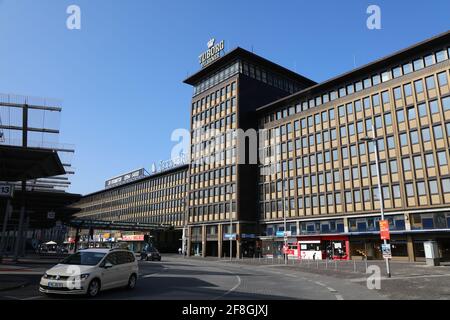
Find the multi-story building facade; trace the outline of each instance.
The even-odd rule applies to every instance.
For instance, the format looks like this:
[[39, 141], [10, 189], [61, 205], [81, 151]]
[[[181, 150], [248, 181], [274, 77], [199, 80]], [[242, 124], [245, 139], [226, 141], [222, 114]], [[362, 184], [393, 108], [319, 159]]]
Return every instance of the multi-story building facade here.
[[[86, 195], [74, 206], [81, 211], [75, 216], [79, 219], [88, 219], [101, 221], [128, 222], [142, 223], [151, 225], [172, 226], [173, 230], [166, 231], [158, 230], [153, 231], [154, 242], [162, 248], [178, 248], [181, 231], [185, 224], [187, 181], [187, 164], [166, 171], [158, 173], [127, 183]], [[98, 230], [100, 234], [104, 231]], [[106, 232], [111, 230], [103, 230]]]
[[285, 98], [258, 109], [259, 126], [268, 131], [259, 149], [270, 160], [281, 161], [281, 171], [269, 172], [264, 164], [260, 166], [259, 187], [259, 219], [263, 236], [268, 245], [262, 247], [269, 252], [280, 252], [283, 237], [276, 238], [277, 231], [284, 231], [284, 214], [288, 220], [287, 231], [291, 231], [291, 247], [317, 253], [321, 251], [331, 255], [346, 258], [364, 253], [371, 257], [381, 258], [379, 230], [380, 208], [374, 142], [367, 142], [364, 138], [373, 135], [372, 127], [376, 131], [383, 202], [392, 235], [392, 256], [406, 259], [423, 256], [423, 241], [433, 239], [440, 242], [442, 256], [450, 257], [450, 166], [450, 89], [449, 85], [450, 55], [450, 33], [442, 35]]
[[[259, 106], [286, 96], [316, 83], [308, 79], [241, 48], [236, 48], [184, 81], [194, 87], [191, 114], [191, 158], [189, 172], [189, 211], [188, 215], [189, 233], [189, 253], [198, 255], [229, 256], [231, 244], [231, 254], [241, 256], [241, 250], [246, 251], [255, 245], [255, 239], [242, 239], [242, 235], [255, 235], [257, 231], [257, 194], [255, 186], [257, 175], [257, 165], [248, 163], [242, 159], [249, 152], [237, 152], [246, 148], [237, 138], [237, 130], [255, 129], [257, 125], [255, 110]], [[225, 235], [240, 234], [240, 238], [223, 241]]]
[[[387, 219], [390, 225], [393, 258], [417, 260], [424, 256], [423, 241], [438, 240], [442, 256], [448, 257], [450, 248], [450, 85], [450, 31], [416, 45], [319, 84], [243, 49], [237, 48], [211, 62], [184, 82], [195, 87], [191, 105], [191, 163], [182, 170], [185, 188], [180, 188], [176, 200], [186, 199], [185, 211], [177, 211], [176, 220], [169, 220], [170, 208], [161, 203], [159, 214], [146, 208], [152, 190], [149, 186], [132, 192], [133, 198], [121, 197], [118, 204], [123, 211], [102, 207], [100, 199], [104, 196], [114, 197], [138, 182], [85, 196], [81, 215], [130, 221], [163, 222], [172, 224], [180, 231], [187, 224], [188, 254], [207, 256], [229, 256], [231, 246], [233, 256], [253, 255], [258, 247], [263, 254], [281, 254], [285, 232], [289, 231], [289, 246], [298, 254], [345, 259], [364, 255], [380, 258], [379, 226], [380, 208], [374, 144], [364, 137], [376, 135], [381, 181], [381, 193]], [[237, 139], [237, 131], [259, 131], [258, 153], [263, 162], [250, 163], [250, 141]], [[140, 208], [129, 211], [131, 202]]]

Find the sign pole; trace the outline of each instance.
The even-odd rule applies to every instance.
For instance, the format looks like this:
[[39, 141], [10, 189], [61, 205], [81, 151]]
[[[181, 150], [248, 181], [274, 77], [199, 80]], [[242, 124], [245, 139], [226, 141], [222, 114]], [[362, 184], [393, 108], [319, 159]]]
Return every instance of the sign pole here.
[[[381, 181], [379, 163], [379, 159], [377, 141], [376, 132], [374, 126], [372, 126], [373, 135], [373, 139], [375, 155], [376, 166], [376, 170], [378, 181], [378, 188], [380, 205], [381, 215], [381, 219], [384, 220], [384, 200], [383, 193], [381, 187]], [[391, 275], [390, 268], [389, 259], [388, 257], [385, 257], [387, 275], [390, 279]], [[387, 242], [386, 237], [383, 237], [384, 246], [387, 247]], [[380, 228], [381, 229], [381, 225]], [[380, 231], [381, 234], [381, 230]]]

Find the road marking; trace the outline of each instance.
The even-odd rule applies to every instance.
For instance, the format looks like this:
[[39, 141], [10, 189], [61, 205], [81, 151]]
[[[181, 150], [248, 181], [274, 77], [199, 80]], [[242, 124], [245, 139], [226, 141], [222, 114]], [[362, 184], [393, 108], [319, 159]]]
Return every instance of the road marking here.
[[16, 297], [10, 296], [5, 296], [3, 297], [15, 300], [21, 300], [21, 299]]
[[[449, 277], [450, 275], [450, 274], [441, 274], [439, 275], [430, 275], [412, 276], [400, 276], [388, 278], [386, 277], [382, 277], [381, 280], [398, 280], [407, 279], [426, 278], [445, 277]], [[355, 279], [350, 279], [350, 282], [366, 282], [367, 280], [367, 278], [359, 278]]]
[[35, 297], [30, 297], [22, 299], [23, 300], [30, 300], [41, 299], [45, 298], [42, 296], [33, 296]]
[[331, 292], [336, 292], [338, 291], [330, 287], [327, 287], [327, 289]]
[[[324, 286], [325, 288], [326, 285], [320, 282], [316, 281], [315, 282], [316, 284], [322, 286]], [[311, 279], [310, 281], [312, 281]]]
[[336, 294], [335, 296], [337, 300], [344, 300], [344, 299], [342, 295]]
[[155, 274], [150, 274], [141, 276], [141, 278], [149, 278], [159, 274], [160, 273], [153, 273]]
[[295, 275], [289, 274], [285, 274], [285, 276], [292, 277], [293, 278], [297, 278], [297, 276]]

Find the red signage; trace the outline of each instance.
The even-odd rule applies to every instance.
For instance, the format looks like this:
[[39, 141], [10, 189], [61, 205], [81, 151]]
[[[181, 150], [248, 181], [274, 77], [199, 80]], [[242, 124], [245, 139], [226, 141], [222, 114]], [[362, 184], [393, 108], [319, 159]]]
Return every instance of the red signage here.
[[144, 241], [144, 235], [123, 235], [122, 238], [123, 241]]
[[389, 224], [388, 220], [381, 220], [379, 221], [380, 229], [380, 235], [382, 240], [390, 240]]

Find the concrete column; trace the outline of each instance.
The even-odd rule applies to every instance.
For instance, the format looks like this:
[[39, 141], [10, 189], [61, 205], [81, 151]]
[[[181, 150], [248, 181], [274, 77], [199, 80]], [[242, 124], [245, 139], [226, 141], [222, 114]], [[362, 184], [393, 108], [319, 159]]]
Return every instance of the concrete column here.
[[218, 258], [222, 258], [222, 254], [223, 248], [222, 249], [223, 243], [223, 231], [222, 224], [219, 224], [218, 227]]
[[18, 226], [16, 237], [14, 252], [14, 256], [13, 261], [16, 262], [17, 262], [20, 252], [21, 246], [21, 242], [23, 234], [23, 228], [25, 212], [25, 207], [23, 204], [20, 211], [19, 225]]
[[296, 221], [296, 225], [297, 235], [300, 235], [301, 232], [300, 227], [300, 221]]
[[241, 239], [240, 234], [241, 236], [241, 230], [240, 223], [237, 223], [236, 228], [236, 232], [238, 239], [237, 237], [236, 244], [236, 258], [239, 259], [240, 259], [241, 255]]
[[188, 235], [187, 244], [187, 256], [191, 256], [191, 247], [192, 241], [191, 243], [192, 239], [191, 234], [192, 231], [190, 226], [188, 226], [187, 229], [187, 237]]
[[414, 251], [413, 240], [411, 235], [407, 235], [407, 246], [408, 258], [410, 262], [414, 262], [415, 260]]
[[410, 219], [411, 217], [409, 213], [405, 212], [404, 214], [405, 224], [405, 230], [410, 231], [411, 229], [411, 219]]
[[344, 232], [347, 233], [349, 232], [349, 229], [348, 218], [346, 217], [343, 218], [344, 228]]
[[206, 225], [202, 225], [202, 257], [206, 257], [206, 247], [207, 243], [206, 238], [207, 240], [206, 233]]

